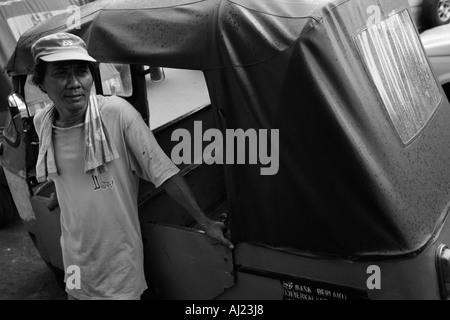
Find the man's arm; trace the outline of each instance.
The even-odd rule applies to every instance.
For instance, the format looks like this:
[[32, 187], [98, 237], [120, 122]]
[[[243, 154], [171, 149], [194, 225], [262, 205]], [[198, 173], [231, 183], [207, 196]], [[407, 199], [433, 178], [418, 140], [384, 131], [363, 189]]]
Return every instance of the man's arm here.
[[209, 237], [218, 241], [232, 250], [234, 248], [233, 244], [227, 239], [223, 235], [225, 228], [224, 223], [212, 220], [205, 215], [199, 206], [192, 192], [181, 173], [178, 173], [167, 180], [161, 185], [169, 195], [189, 212]]

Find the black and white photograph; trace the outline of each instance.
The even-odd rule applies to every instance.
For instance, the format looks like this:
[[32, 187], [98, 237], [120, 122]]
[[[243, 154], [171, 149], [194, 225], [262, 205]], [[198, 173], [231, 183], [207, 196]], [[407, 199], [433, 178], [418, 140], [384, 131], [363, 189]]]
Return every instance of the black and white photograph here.
[[170, 313], [177, 319], [265, 318], [279, 308], [300, 306], [307, 301], [450, 300], [450, 0], [0, 0], [0, 300], [133, 300], [176, 303]]

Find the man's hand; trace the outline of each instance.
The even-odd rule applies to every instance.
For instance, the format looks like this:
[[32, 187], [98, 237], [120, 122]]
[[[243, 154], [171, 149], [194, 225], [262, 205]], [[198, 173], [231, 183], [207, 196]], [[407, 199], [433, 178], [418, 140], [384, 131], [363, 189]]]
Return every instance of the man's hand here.
[[207, 236], [217, 241], [228, 248], [233, 249], [233, 245], [224, 235], [226, 228], [225, 223], [212, 220], [205, 215], [199, 206], [191, 190], [187, 184], [184, 178], [181, 174], [177, 174], [166, 181], [163, 185], [163, 187], [170, 196], [178, 203], [187, 210], [200, 226]]
[[226, 228], [224, 223], [222, 222], [215, 221], [210, 219], [207, 219], [206, 224], [204, 228], [204, 231], [207, 236], [215, 240], [232, 250], [234, 247], [230, 240], [229, 240], [224, 236], [225, 230]]
[[50, 201], [47, 206], [47, 207], [50, 211], [54, 211], [59, 205], [59, 203], [55, 192], [52, 192], [50, 196]]

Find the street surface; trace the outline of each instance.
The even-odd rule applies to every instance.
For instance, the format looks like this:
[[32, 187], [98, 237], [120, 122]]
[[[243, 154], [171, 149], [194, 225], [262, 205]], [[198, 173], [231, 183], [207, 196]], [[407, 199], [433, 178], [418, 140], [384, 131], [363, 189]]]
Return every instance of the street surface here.
[[47, 267], [39, 255], [33, 244], [31, 239], [19, 219], [10, 225], [0, 229], [0, 300], [65, 300], [65, 294], [58, 286], [53, 274]]

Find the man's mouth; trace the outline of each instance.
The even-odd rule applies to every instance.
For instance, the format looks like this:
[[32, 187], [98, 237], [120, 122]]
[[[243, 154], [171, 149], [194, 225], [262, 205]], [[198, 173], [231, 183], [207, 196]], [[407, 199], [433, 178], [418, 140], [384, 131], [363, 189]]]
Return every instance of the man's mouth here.
[[83, 94], [69, 94], [67, 95], [65, 96], [71, 99], [75, 99], [78, 98], [83, 97]]

